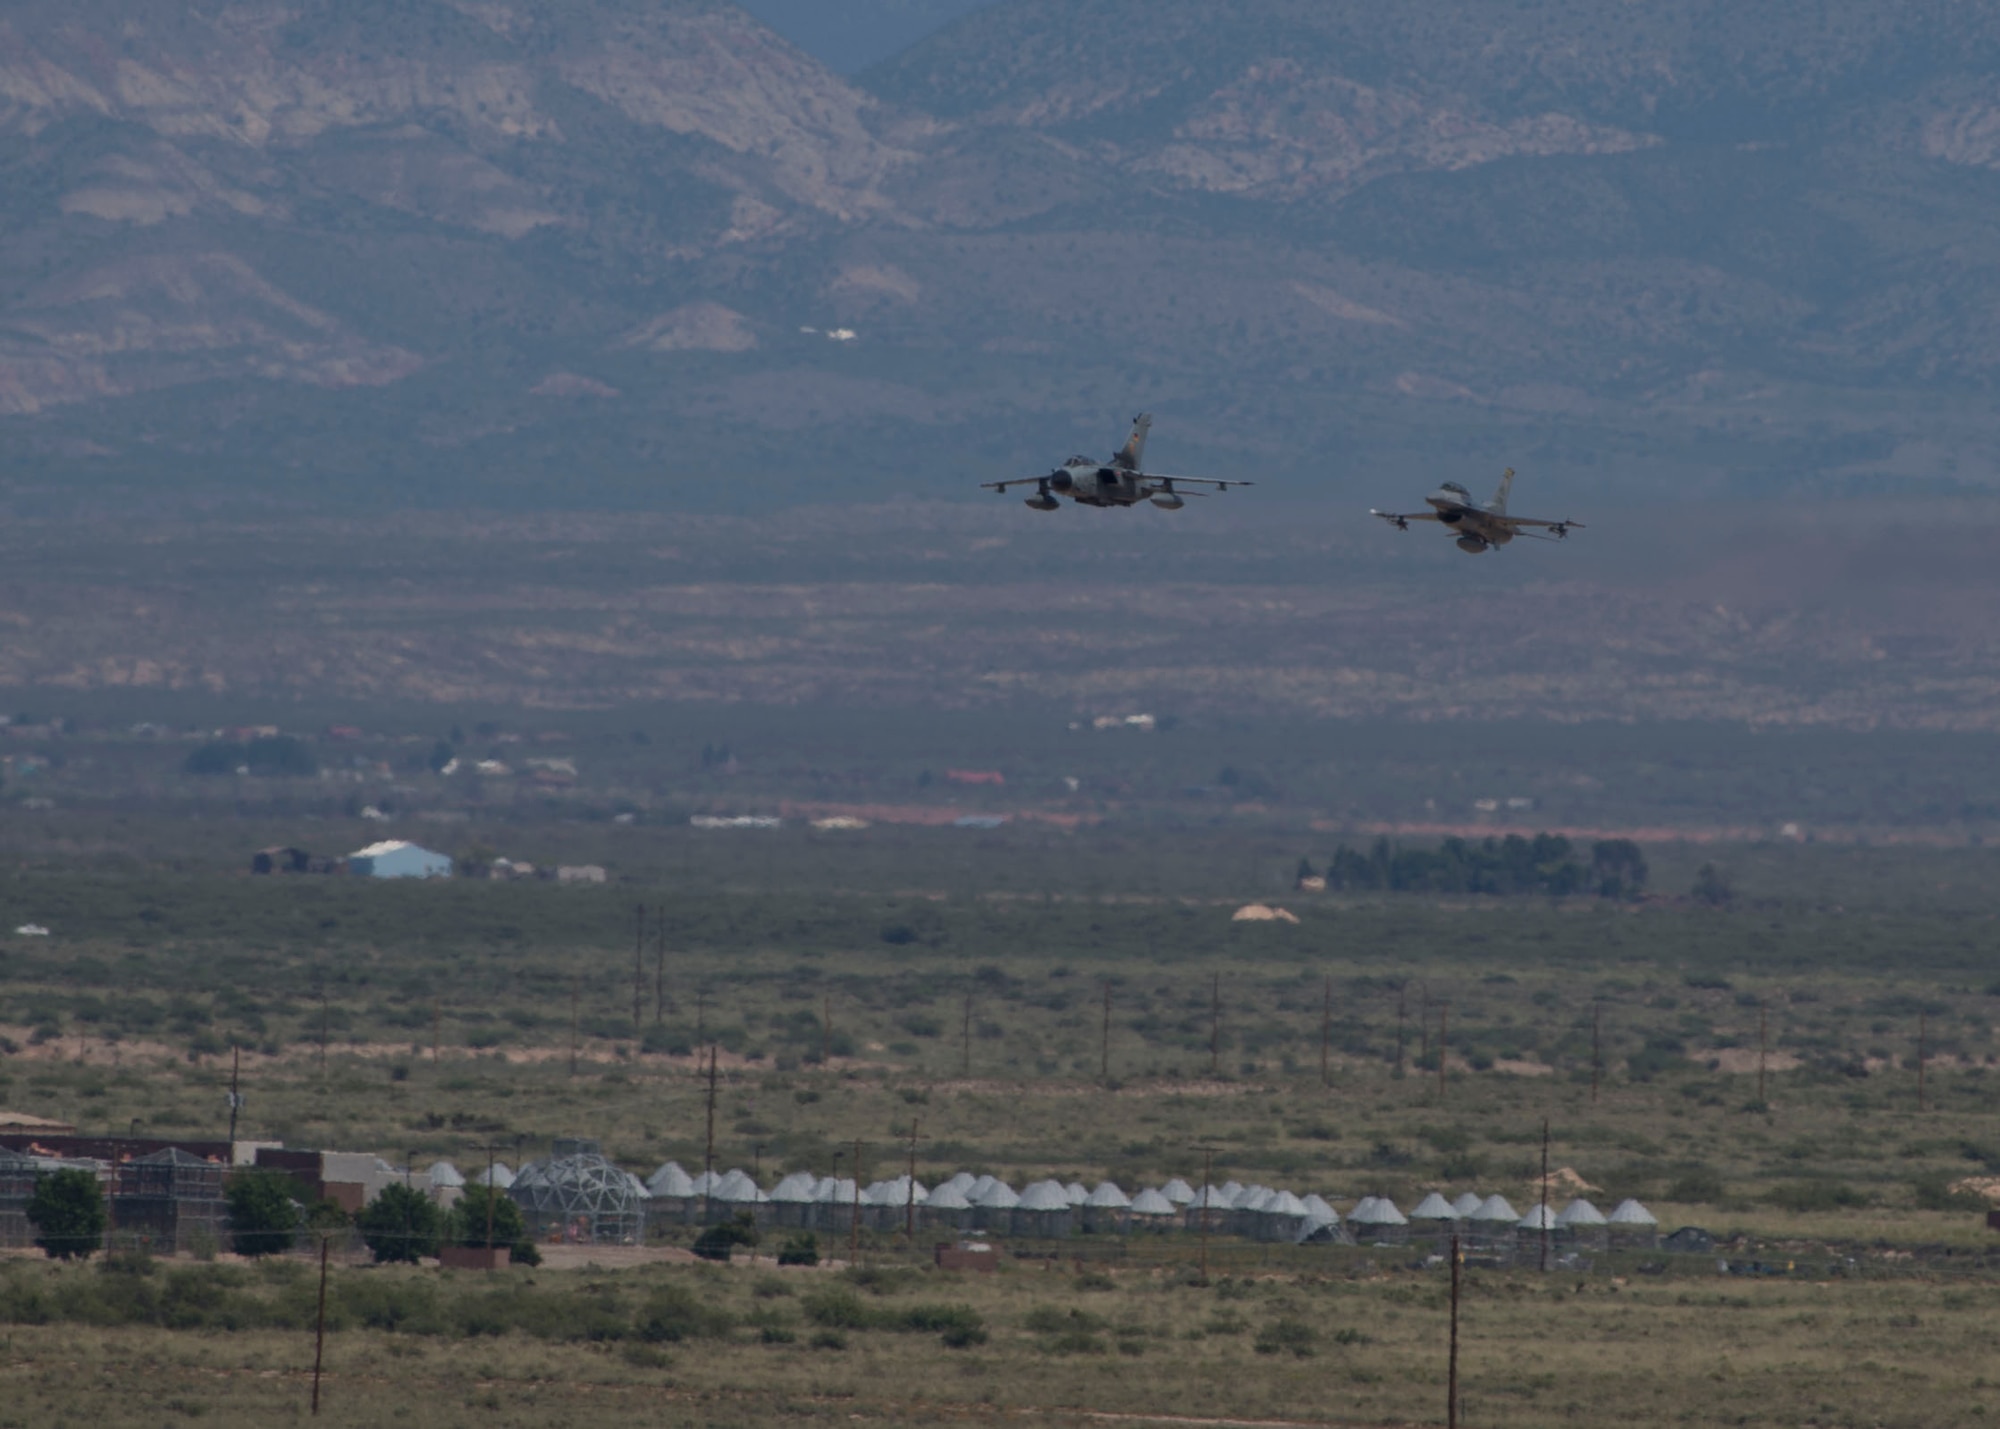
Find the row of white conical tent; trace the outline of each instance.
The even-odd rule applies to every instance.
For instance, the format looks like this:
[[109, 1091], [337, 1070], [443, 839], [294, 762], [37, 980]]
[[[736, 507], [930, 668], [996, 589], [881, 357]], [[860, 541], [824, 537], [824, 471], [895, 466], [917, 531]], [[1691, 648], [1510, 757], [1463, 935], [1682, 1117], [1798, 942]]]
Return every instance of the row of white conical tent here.
[[1460, 1223], [1477, 1233], [1514, 1229], [1540, 1232], [1544, 1229], [1578, 1231], [1596, 1228], [1621, 1228], [1633, 1231], [1649, 1231], [1657, 1227], [1658, 1221], [1637, 1199], [1624, 1199], [1608, 1217], [1586, 1199], [1574, 1198], [1559, 1213], [1540, 1203], [1523, 1216], [1500, 1194], [1482, 1198], [1470, 1191], [1449, 1202], [1439, 1192], [1431, 1192], [1406, 1217], [1388, 1198], [1364, 1197], [1345, 1217], [1352, 1226], [1387, 1227], [1421, 1223], [1437, 1227]]

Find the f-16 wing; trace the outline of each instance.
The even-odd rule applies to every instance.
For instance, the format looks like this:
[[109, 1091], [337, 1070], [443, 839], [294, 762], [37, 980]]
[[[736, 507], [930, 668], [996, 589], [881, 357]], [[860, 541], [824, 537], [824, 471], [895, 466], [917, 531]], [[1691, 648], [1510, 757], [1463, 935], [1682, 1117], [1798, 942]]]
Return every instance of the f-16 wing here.
[[1400, 530], [1407, 530], [1409, 521], [1438, 521], [1441, 517], [1435, 509], [1412, 513], [1393, 513], [1370, 508], [1370, 514], [1389, 522]]
[[1571, 528], [1583, 529], [1584, 523], [1568, 519], [1557, 521], [1507, 516], [1488, 518], [1516, 530], [1523, 527], [1545, 528], [1557, 539], [1563, 539]]

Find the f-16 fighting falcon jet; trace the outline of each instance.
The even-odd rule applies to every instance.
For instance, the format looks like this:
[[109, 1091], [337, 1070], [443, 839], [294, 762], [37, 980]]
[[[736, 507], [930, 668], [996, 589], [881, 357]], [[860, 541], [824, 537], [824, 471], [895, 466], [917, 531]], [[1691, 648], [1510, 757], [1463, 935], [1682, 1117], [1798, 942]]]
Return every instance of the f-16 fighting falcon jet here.
[[[1538, 539], [1564, 539], [1571, 528], [1581, 528], [1583, 523], [1572, 520], [1551, 521], [1507, 515], [1506, 505], [1515, 471], [1509, 467], [1504, 473], [1492, 502], [1477, 503], [1463, 485], [1448, 480], [1426, 500], [1430, 510], [1418, 513], [1394, 513], [1371, 509], [1371, 514], [1392, 523], [1398, 530], [1407, 530], [1411, 521], [1436, 521], [1457, 534], [1456, 545], [1468, 554], [1480, 554], [1491, 548], [1506, 545], [1517, 536], [1528, 536]], [[1542, 528], [1547, 534], [1523, 528]]]
[[1024, 503], [1037, 510], [1050, 511], [1058, 508], [1057, 495], [1066, 496], [1078, 504], [1105, 508], [1133, 506], [1149, 499], [1161, 509], [1178, 510], [1184, 506], [1184, 496], [1202, 494], [1177, 490], [1180, 485], [1212, 486], [1220, 490], [1255, 484], [1248, 481], [1203, 479], [1146, 474], [1141, 468], [1145, 444], [1152, 420], [1150, 413], [1137, 416], [1126, 445], [1103, 464], [1081, 455], [1074, 456], [1046, 476], [985, 483], [981, 487], [1002, 492], [1011, 487], [1034, 484], [1037, 492]]

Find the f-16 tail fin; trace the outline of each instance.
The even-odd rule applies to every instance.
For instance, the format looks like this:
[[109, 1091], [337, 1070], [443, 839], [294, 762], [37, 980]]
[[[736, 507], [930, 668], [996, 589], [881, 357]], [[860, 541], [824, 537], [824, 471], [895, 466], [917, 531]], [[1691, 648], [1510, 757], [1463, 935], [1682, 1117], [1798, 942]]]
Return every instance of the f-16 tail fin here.
[[1142, 413], [1135, 418], [1131, 434], [1123, 448], [1112, 457], [1112, 465], [1120, 470], [1136, 471], [1141, 469], [1146, 442], [1152, 420], [1150, 414]]
[[1490, 510], [1496, 514], [1505, 514], [1515, 473], [1511, 466], [1504, 471], [1495, 495], [1489, 506]]

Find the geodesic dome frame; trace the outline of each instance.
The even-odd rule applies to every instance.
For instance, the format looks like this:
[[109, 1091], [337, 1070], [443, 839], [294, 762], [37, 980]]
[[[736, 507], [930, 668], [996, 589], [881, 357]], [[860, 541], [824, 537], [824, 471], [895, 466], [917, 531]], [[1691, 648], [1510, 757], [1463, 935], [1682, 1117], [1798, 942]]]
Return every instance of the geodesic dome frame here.
[[528, 1232], [534, 1239], [596, 1244], [638, 1245], [643, 1243], [646, 1207], [632, 1177], [599, 1153], [585, 1152], [532, 1162], [522, 1168], [505, 1192], [521, 1210]]

